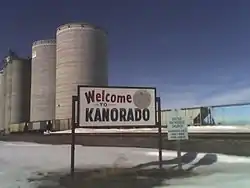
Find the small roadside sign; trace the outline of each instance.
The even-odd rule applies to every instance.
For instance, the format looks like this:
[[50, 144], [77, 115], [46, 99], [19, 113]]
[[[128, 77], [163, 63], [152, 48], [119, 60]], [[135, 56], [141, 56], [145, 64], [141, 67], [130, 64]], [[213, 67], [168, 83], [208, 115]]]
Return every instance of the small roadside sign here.
[[167, 118], [167, 120], [168, 140], [175, 140], [177, 148], [176, 147], [177, 152], [178, 164], [178, 169], [181, 170], [182, 170], [182, 166], [181, 151], [181, 140], [188, 140], [188, 132], [187, 119], [185, 115], [183, 117], [183, 115], [181, 116], [180, 110], [174, 109]]
[[168, 121], [167, 127], [168, 133], [168, 140], [188, 140], [188, 128], [186, 119], [185, 115], [184, 117], [179, 115], [178, 112], [178, 110], [174, 110], [173, 113], [170, 113], [171, 115], [167, 117]]

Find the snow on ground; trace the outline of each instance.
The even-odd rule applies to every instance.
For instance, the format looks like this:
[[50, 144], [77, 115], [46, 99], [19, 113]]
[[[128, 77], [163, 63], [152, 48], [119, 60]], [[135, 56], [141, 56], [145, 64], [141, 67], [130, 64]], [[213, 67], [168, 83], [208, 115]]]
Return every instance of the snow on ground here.
[[[189, 133], [248, 133], [246, 132], [250, 133], [250, 126], [230, 126], [227, 125], [223, 126], [202, 126], [200, 127], [196, 126], [192, 126], [188, 128]], [[156, 128], [151, 128], [131, 129], [91, 129], [81, 128], [77, 128], [76, 131], [76, 133], [131, 133], [129, 132], [136, 133], [153, 133], [158, 131], [158, 129]], [[64, 130], [66, 131], [61, 131], [53, 132], [50, 134], [54, 134], [71, 133], [71, 130]], [[162, 128], [163, 133], [164, 132], [168, 132], [166, 128]]]
[[[69, 171], [70, 153], [70, 145], [46, 145], [18, 142], [0, 142], [0, 188], [33, 188], [37, 186], [35, 182], [31, 183], [26, 180], [31, 177], [39, 176], [38, 172], [42, 173], [65, 170], [64, 171]], [[182, 159], [186, 164], [182, 168], [187, 169], [193, 166], [203, 165], [193, 169], [200, 175], [187, 178], [183, 178], [167, 180], [164, 183], [170, 183], [171, 187], [180, 188], [189, 187], [196, 188], [207, 187], [222, 188], [226, 187], [229, 188], [237, 186], [243, 188], [249, 187], [250, 181], [249, 177], [250, 171], [250, 158], [223, 155], [219, 154], [209, 154], [201, 153], [197, 155], [194, 153], [184, 153], [182, 154], [187, 157]], [[115, 164], [122, 166], [132, 166], [157, 160], [158, 156], [157, 150], [153, 149], [105, 147], [90, 147], [76, 146], [76, 167], [80, 168], [109, 167]], [[174, 159], [176, 156], [176, 152], [172, 151], [163, 151], [163, 158], [165, 160]], [[163, 185], [159, 187], [165, 187]]]

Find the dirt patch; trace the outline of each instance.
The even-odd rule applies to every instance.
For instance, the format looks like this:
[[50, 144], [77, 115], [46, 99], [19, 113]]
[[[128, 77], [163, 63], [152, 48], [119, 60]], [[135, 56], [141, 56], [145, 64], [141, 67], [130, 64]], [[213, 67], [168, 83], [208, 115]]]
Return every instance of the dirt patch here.
[[[42, 183], [39, 188], [97, 188], [133, 188], [131, 187], [140, 188], [151, 188], [162, 185], [162, 184], [167, 185], [165, 180], [172, 178], [194, 176], [195, 174], [190, 171], [167, 169], [143, 169], [121, 168], [101, 168], [99, 169], [95, 169], [77, 170], [75, 173], [74, 178], [68, 174], [56, 173], [50, 174], [38, 180], [29, 180], [32, 181], [41, 181]], [[49, 186], [48, 182], [52, 183]]]

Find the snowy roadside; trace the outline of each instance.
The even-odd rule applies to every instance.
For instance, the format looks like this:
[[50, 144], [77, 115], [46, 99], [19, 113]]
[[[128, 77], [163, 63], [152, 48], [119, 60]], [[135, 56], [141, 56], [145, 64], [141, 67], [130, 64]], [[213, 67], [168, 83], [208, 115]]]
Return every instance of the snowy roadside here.
[[[20, 142], [0, 142], [0, 188], [33, 188], [38, 187], [42, 183], [44, 188], [49, 182], [50, 186], [59, 187], [59, 178], [66, 180], [68, 178], [64, 174], [69, 173], [70, 151], [70, 146], [66, 145], [45, 145]], [[184, 169], [188, 169], [193, 168], [193, 172], [199, 176], [193, 176], [186, 178], [175, 178], [168, 180], [162, 178], [158, 183], [156, 180], [148, 179], [140, 180], [144, 188], [163, 187], [169, 184], [173, 187], [179, 188], [186, 187], [192, 187], [196, 188], [201, 187], [232, 187], [239, 186], [243, 188], [250, 184], [249, 176], [250, 170], [250, 158], [213, 154], [183, 153]], [[90, 147], [76, 146], [76, 167], [82, 170], [78, 174], [82, 174], [84, 170], [105, 167], [109, 168], [115, 165], [119, 167], [133, 167], [139, 164], [144, 164], [139, 167], [156, 168], [158, 163], [151, 161], [157, 161], [157, 150], [153, 149], [130, 148], [94, 147]], [[164, 151], [163, 155], [165, 162], [164, 168], [175, 166], [176, 160], [176, 152], [172, 151]], [[31, 179], [39, 179], [43, 177], [47, 177], [46, 181], [28, 181]], [[133, 179], [134, 184], [140, 181]], [[123, 185], [123, 187], [131, 187], [131, 185]], [[146, 162], [150, 164], [145, 165]]]
[[[250, 133], [250, 126], [248, 125], [244, 126], [224, 125], [218, 125], [214, 126], [192, 126], [188, 127], [188, 132], [191, 133]], [[158, 132], [158, 129], [156, 128], [150, 128], [124, 129], [114, 129], [116, 128], [104, 129], [78, 128], [74, 131], [77, 133], [93, 133], [91, 134], [98, 133], [154, 133]], [[71, 132], [71, 130], [66, 130], [62, 131], [50, 132], [50, 134], [70, 134]], [[162, 128], [162, 132], [165, 133], [167, 133], [167, 129], [166, 128]], [[48, 134], [47, 132], [44, 134]]]

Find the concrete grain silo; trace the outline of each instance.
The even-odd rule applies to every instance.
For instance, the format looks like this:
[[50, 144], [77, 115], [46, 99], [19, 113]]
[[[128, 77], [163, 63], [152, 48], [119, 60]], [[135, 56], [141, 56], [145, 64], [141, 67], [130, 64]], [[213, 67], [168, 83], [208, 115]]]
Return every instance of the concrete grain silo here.
[[8, 56], [5, 61], [4, 75], [5, 83], [5, 125], [9, 127], [9, 125], [14, 124], [18, 124], [30, 121], [29, 120], [30, 110], [30, 97], [31, 75], [31, 59], [26, 59], [20, 58], [16, 56]]
[[5, 60], [4, 65], [4, 88], [5, 86], [4, 93], [5, 104], [4, 107], [4, 123], [6, 130], [10, 122], [10, 118], [11, 104], [11, 97], [10, 99], [11, 93], [11, 66], [10, 59], [8, 56]]
[[3, 70], [1, 70], [0, 73], [0, 133], [4, 130], [5, 126], [4, 125], [4, 102], [5, 104], [4, 95], [4, 77]]
[[55, 90], [56, 68], [56, 41], [52, 39], [50, 40], [40, 40], [33, 43], [32, 48], [31, 85], [31, 98], [30, 117], [30, 121], [34, 122], [35, 121], [42, 121], [53, 120], [55, 117]]
[[70, 23], [61, 26], [57, 28], [56, 39], [57, 43], [56, 52], [57, 56], [56, 65], [56, 119], [71, 119], [71, 103], [72, 95], [76, 95], [77, 89], [77, 85], [82, 84], [80, 85], [108, 86], [108, 69], [107, 46], [107, 33], [101, 29], [93, 25], [85, 23]]
[[7, 127], [6, 121], [7, 123], [6, 119], [7, 115], [6, 114], [7, 110], [6, 106], [7, 102], [7, 70], [6, 63], [4, 60], [3, 75], [3, 89], [4, 93], [3, 91], [4, 98], [3, 96], [4, 100], [3, 105], [4, 107], [3, 112], [4, 110], [3, 115], [3, 121], [2, 119], [4, 126], [5, 131]]

